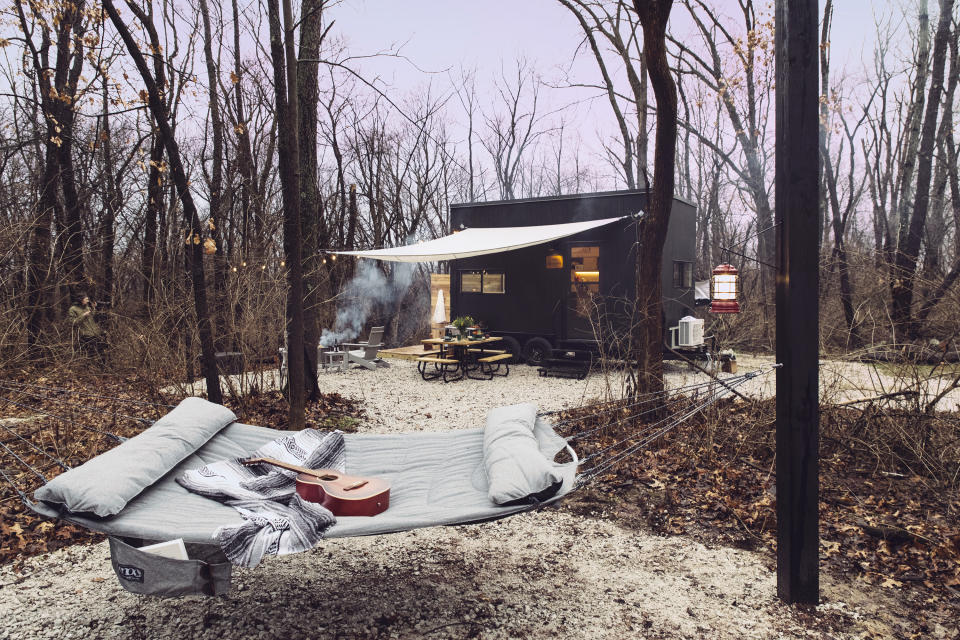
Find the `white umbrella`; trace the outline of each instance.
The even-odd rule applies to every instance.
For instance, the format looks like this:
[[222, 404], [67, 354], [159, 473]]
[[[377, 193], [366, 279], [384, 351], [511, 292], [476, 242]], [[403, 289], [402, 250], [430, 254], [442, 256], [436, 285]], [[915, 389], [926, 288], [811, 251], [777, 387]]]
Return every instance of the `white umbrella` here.
[[446, 322], [446, 315], [444, 303], [444, 297], [443, 290], [439, 289], [436, 305], [432, 318], [434, 323], [442, 324]]

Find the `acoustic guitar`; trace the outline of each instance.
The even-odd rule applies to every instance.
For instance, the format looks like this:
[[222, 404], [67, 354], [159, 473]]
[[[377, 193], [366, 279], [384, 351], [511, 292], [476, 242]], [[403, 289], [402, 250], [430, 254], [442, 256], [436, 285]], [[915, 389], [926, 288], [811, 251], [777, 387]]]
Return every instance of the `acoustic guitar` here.
[[248, 458], [240, 461], [246, 466], [258, 464], [267, 464], [297, 472], [296, 483], [296, 492], [302, 498], [307, 501], [321, 504], [336, 516], [373, 516], [383, 512], [389, 507], [390, 484], [382, 479], [346, 475], [334, 470], [324, 469], [312, 469], [267, 458]]

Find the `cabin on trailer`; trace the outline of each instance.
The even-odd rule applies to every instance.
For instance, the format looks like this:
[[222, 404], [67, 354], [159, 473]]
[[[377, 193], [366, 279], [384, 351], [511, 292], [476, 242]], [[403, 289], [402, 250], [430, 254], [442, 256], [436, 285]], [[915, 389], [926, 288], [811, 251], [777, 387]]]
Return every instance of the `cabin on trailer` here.
[[[637, 252], [642, 250], [640, 228], [648, 201], [647, 190], [629, 190], [576, 195], [451, 205], [450, 224], [453, 234], [467, 229], [503, 229], [501, 242], [508, 249], [449, 260], [450, 317], [471, 316], [503, 339], [509, 349], [534, 365], [561, 353], [573, 358], [598, 349], [598, 335], [623, 334], [628, 327], [635, 297]], [[672, 346], [697, 346], [696, 328], [703, 323], [691, 325], [695, 300], [693, 272], [695, 259], [695, 206], [687, 200], [674, 198], [661, 269], [665, 343]]]

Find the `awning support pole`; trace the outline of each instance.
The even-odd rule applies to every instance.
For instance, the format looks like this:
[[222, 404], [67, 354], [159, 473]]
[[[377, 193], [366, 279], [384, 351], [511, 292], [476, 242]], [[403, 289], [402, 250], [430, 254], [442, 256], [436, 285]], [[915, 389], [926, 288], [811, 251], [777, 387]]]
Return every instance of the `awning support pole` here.
[[777, 371], [776, 397], [777, 417], [776, 435], [777, 569], [778, 596], [787, 603], [817, 604], [819, 599], [818, 557], [819, 331], [819, 196], [819, 141], [818, 0], [777, 0], [775, 17], [776, 93], [776, 191], [775, 214], [778, 227], [778, 266], [776, 296], [776, 360], [784, 365]]

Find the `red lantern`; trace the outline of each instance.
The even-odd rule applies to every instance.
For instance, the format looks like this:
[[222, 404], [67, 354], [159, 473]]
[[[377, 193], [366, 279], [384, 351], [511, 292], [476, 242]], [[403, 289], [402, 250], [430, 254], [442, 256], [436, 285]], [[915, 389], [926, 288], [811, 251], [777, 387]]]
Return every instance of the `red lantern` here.
[[739, 291], [739, 276], [738, 271], [732, 264], [722, 264], [713, 269], [711, 280], [711, 301], [710, 312], [715, 313], [740, 313], [740, 308], [737, 299]]

